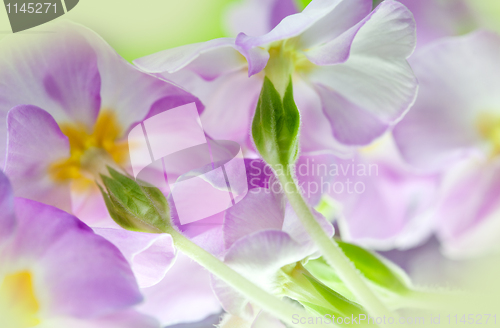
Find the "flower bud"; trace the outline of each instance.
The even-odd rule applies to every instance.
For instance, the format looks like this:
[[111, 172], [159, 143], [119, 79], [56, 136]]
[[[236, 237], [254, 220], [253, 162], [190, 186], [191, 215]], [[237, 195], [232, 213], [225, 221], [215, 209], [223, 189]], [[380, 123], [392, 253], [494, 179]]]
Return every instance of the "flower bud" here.
[[170, 225], [170, 215], [168, 203], [162, 192], [157, 188], [136, 182], [135, 180], [118, 172], [110, 167], [107, 168], [111, 177], [101, 175], [105, 190], [100, 185], [99, 187], [110, 215], [116, 223], [127, 230], [138, 231], [153, 233], [165, 233]]

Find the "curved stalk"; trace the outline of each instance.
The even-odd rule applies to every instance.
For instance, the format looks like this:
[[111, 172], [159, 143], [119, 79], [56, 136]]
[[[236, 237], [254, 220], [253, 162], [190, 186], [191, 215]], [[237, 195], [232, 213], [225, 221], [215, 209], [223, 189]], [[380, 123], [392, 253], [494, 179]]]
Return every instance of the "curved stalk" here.
[[276, 174], [291, 205], [307, 231], [319, 248], [323, 256], [331, 267], [335, 269], [340, 278], [358, 299], [361, 304], [365, 307], [371, 316], [383, 318], [384, 316], [396, 318], [398, 316], [391, 312], [377, 297], [365, 282], [358, 271], [353, 264], [342, 251], [335, 241], [326, 234], [313, 215], [310, 208], [304, 199], [291, 173], [289, 167], [285, 170], [277, 170]]
[[291, 327], [312, 328], [317, 328], [336, 327], [336, 325], [314, 324], [303, 324], [297, 323], [297, 318], [308, 318], [313, 316], [302, 309], [279, 299], [275, 296], [267, 292], [235, 271], [210, 253], [197, 245], [172, 227], [169, 227], [167, 233], [171, 235], [173, 239], [175, 247], [183, 253], [198, 263], [219, 278], [238, 291], [265, 311], [284, 322]]

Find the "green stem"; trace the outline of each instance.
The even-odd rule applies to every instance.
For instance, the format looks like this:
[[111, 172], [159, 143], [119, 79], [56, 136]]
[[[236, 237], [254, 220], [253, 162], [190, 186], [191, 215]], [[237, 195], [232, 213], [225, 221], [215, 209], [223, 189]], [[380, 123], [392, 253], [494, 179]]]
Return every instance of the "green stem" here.
[[378, 299], [362, 278], [359, 272], [352, 263], [342, 251], [334, 240], [328, 236], [320, 225], [316, 220], [309, 207], [305, 201], [289, 169], [284, 170], [277, 170], [277, 175], [283, 187], [283, 189], [292, 207], [301, 221], [306, 230], [315, 242], [329, 265], [336, 270], [340, 278], [354, 294], [362, 305], [366, 308], [369, 314], [375, 317], [397, 317], [395, 314], [388, 310], [384, 304]]
[[303, 324], [297, 323], [297, 318], [308, 318], [312, 316], [302, 309], [279, 299], [275, 296], [267, 292], [238, 273], [207, 251], [197, 245], [172, 227], [169, 227], [167, 233], [171, 235], [173, 239], [175, 247], [183, 253], [192, 259], [239, 292], [245, 296], [248, 300], [257, 305], [265, 311], [284, 322], [293, 327], [311, 328], [330, 327], [336, 327], [331, 325]]

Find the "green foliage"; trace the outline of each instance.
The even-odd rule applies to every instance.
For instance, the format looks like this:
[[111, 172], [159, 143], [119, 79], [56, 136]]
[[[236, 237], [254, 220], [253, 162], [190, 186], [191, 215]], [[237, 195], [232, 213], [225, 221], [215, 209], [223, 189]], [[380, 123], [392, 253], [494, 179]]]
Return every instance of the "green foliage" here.
[[155, 233], [161, 233], [165, 232], [170, 224], [170, 218], [168, 202], [160, 190], [154, 187], [142, 186], [133, 179], [124, 175], [109, 167], [107, 168], [111, 177], [101, 175], [106, 191], [100, 185], [99, 187], [110, 215], [119, 225], [128, 230]]
[[312, 285], [330, 305], [334, 311], [328, 312], [331, 314], [346, 316], [353, 314], [356, 316], [360, 314], [367, 314], [360, 305], [349, 300], [314, 278], [310, 277], [306, 275], [306, 277]]
[[288, 167], [290, 164], [294, 164], [297, 159], [299, 147], [299, 137], [300, 117], [299, 112], [293, 98], [293, 88], [291, 78], [285, 92], [283, 100], [270, 79], [265, 76], [263, 87], [260, 95], [252, 125], [252, 134], [257, 149], [265, 161], [272, 166]]
[[390, 262], [375, 254], [359, 246], [339, 241], [337, 243], [344, 253], [353, 263], [358, 270], [371, 282], [378, 286], [398, 294], [404, 294], [410, 291], [409, 284], [409, 280], [406, 276], [403, 271]]
[[[354, 265], [369, 282], [383, 290], [402, 296], [409, 295], [412, 291], [409, 279], [403, 271], [394, 264], [385, 259], [380, 256], [361, 247], [341, 241], [337, 241], [338, 245]], [[329, 266], [323, 258], [319, 258], [308, 262], [305, 266], [312, 274], [322, 282], [344, 296], [350, 299], [354, 299], [352, 293], [347, 289], [338, 276], [334, 269]]]

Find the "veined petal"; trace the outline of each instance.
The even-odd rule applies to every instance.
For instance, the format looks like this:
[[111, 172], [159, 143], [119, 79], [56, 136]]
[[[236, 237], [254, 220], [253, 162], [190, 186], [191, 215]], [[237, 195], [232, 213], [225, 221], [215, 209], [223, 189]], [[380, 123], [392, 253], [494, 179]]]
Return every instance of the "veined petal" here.
[[56, 182], [50, 174], [52, 165], [69, 157], [69, 145], [68, 138], [64, 135], [51, 115], [45, 111], [35, 106], [21, 105], [10, 110], [7, 116], [8, 143], [7, 148], [7, 157], [4, 171], [9, 177], [16, 196], [36, 200], [69, 211], [71, 210], [71, 202], [69, 190], [69, 184], [62, 182]]
[[283, 226], [285, 206], [283, 196], [275, 192], [271, 189], [263, 188], [255, 188], [250, 190], [248, 195], [241, 201], [227, 210], [225, 216], [223, 232], [224, 232], [224, 240], [226, 249], [229, 249], [236, 241], [245, 236], [261, 230], [281, 230]]
[[[145, 302], [138, 307], [139, 311], [156, 317], [161, 322], [162, 327], [179, 323], [199, 321], [210, 315], [220, 313], [221, 309], [219, 304], [210, 286], [210, 277], [208, 272], [202, 267], [180, 252], [175, 263], [159, 284], [141, 290], [145, 297]], [[188, 277], [185, 273], [189, 273]]]
[[175, 48], [162, 51], [133, 61], [142, 71], [153, 73], [174, 73], [182, 69], [190, 70], [207, 80], [212, 80], [221, 75], [237, 70], [246, 66], [245, 61], [238, 51], [233, 38], [220, 38], [201, 43], [191, 44]]
[[393, 134], [404, 159], [413, 165], [427, 169], [440, 169], [451, 161], [481, 147], [484, 142], [480, 133], [479, 119], [481, 114], [497, 117], [500, 113], [500, 51], [500, 37], [494, 33], [479, 31], [465, 36], [445, 39], [436, 42], [421, 50], [412, 60], [412, 66], [421, 83], [420, 92], [415, 104], [408, 114], [394, 129]]
[[294, 98], [301, 116], [300, 145], [302, 154], [306, 155], [325, 154], [332, 154], [343, 157], [349, 156], [353, 152], [353, 148], [342, 144], [333, 137], [332, 130], [332, 126], [329, 121], [323, 110], [322, 100], [319, 95], [313, 87], [301, 79], [294, 79]]
[[355, 26], [368, 15], [369, 15], [374, 1], [366, 0], [343, 0], [332, 10], [325, 16], [316, 22], [299, 36], [300, 41], [299, 46], [303, 49], [310, 49], [322, 45], [331, 41], [348, 31], [351, 27]]
[[169, 100], [161, 102], [161, 112], [182, 105], [195, 102], [199, 111], [203, 111], [203, 106], [197, 98], [178, 86], [140, 71], [117, 54], [115, 50], [104, 41], [101, 37], [91, 30], [76, 24], [68, 23], [60, 26], [76, 35], [81, 35], [86, 39], [96, 54], [98, 67], [101, 79], [101, 108], [116, 112], [116, 116], [122, 129], [124, 135], [133, 123], [143, 120], [157, 101], [167, 98]]
[[5, 249], [5, 260], [11, 270], [30, 270], [33, 276], [36, 294], [44, 312], [53, 316], [69, 316], [79, 318], [91, 318], [121, 310], [138, 303], [142, 298], [129, 265], [117, 248], [103, 238], [94, 234], [90, 228], [73, 216], [51, 206], [21, 198], [15, 198], [15, 208], [18, 224], [15, 236]]
[[93, 228], [95, 233], [105, 238], [112, 243], [119, 249], [130, 264], [140, 288], [145, 288], [150, 287], [160, 282], [164, 277], [166, 273], [173, 264], [176, 256], [176, 253], [171, 236], [166, 234], [154, 234], [130, 231], [118, 228], [117, 229], [109, 228]]
[[[362, 134], [367, 127], [371, 130], [368, 134], [379, 134], [384, 131], [383, 126], [392, 123], [403, 115], [413, 103], [417, 93], [417, 81], [406, 59], [412, 53], [415, 43], [415, 25], [410, 12], [403, 6], [395, 1], [389, 0], [383, 2], [366, 20], [354, 39], [349, 57], [345, 63], [331, 66], [318, 66], [311, 71], [308, 77], [313, 83], [331, 89], [343, 98], [354, 108], [359, 108], [354, 113], [366, 112], [372, 118], [365, 122], [368, 126], [356, 128], [356, 133]], [[351, 136], [342, 136], [348, 144], [353, 143]], [[324, 107], [325, 112], [329, 112], [330, 108]]]
[[[254, 233], [240, 239], [231, 246], [224, 258], [224, 262], [239, 273], [255, 283], [264, 289], [271, 292], [279, 292], [276, 280], [279, 269], [287, 264], [294, 263], [301, 260], [310, 254], [310, 249], [304, 247], [294, 240], [285, 232], [276, 230], [267, 230]], [[213, 276], [213, 283], [214, 289], [224, 309], [230, 313], [245, 318], [250, 318], [255, 315], [254, 310], [248, 301], [239, 293], [223, 282]]]
[[40, 34], [29, 34], [22, 38], [8, 37], [2, 40], [0, 44], [0, 79], [2, 83], [0, 87], [0, 120], [5, 121], [7, 112], [15, 106], [25, 104], [37, 106], [46, 109], [59, 122], [77, 122], [91, 128], [98, 114], [101, 104], [100, 92], [101, 86], [101, 78], [99, 74], [96, 54], [86, 40], [80, 35], [76, 35], [69, 30], [59, 28], [56, 33]]

